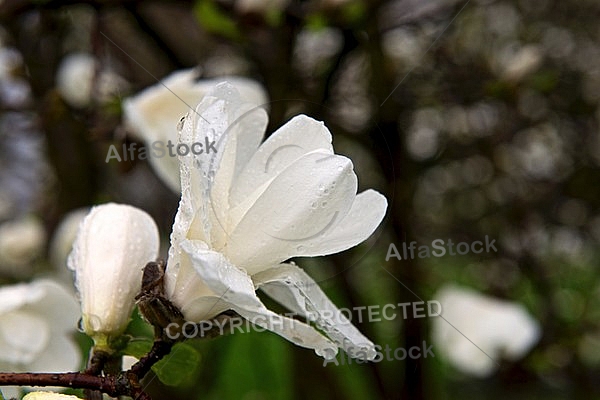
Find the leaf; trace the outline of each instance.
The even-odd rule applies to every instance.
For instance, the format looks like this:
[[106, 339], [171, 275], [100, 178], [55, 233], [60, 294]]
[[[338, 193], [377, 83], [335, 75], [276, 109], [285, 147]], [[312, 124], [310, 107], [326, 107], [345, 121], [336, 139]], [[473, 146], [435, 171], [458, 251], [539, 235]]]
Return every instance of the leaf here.
[[221, 399], [232, 399], [249, 398], [250, 394], [255, 398], [272, 400], [279, 399], [288, 399], [293, 386], [292, 364], [290, 351], [294, 346], [275, 335], [262, 332], [250, 332], [222, 338], [221, 340], [226, 342], [226, 353], [219, 368], [218, 379], [211, 394], [208, 398]]
[[153, 345], [153, 341], [151, 339], [143, 338], [135, 338], [128, 342], [127, 346], [122, 350], [123, 354], [128, 355], [135, 357], [139, 359], [150, 351]]
[[154, 365], [152, 369], [164, 385], [172, 386], [178, 386], [195, 373], [199, 365], [201, 357], [199, 352], [193, 347], [184, 343], [178, 343], [173, 348], [170, 354]]
[[232, 39], [238, 38], [240, 35], [237, 27], [234, 21], [225, 14], [210, 0], [201, 0], [196, 3], [194, 10], [195, 14], [202, 27], [211, 33], [219, 34]]

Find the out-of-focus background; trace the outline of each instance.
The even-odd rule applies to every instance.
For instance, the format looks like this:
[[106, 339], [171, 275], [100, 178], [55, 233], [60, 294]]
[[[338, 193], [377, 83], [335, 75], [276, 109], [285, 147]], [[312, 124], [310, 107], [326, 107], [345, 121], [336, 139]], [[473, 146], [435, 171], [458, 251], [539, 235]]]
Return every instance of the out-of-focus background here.
[[[5, 0], [0, 2], [0, 283], [8, 285], [45, 274], [72, 279], [64, 264], [73, 228], [64, 218], [80, 219], [70, 212], [108, 201], [132, 204], [149, 212], [158, 223], [167, 252], [168, 237], [179, 199], [147, 160], [105, 161], [111, 145], [145, 145], [123, 122], [123, 101], [177, 70], [195, 67], [198, 80], [236, 75], [251, 78], [263, 85], [269, 97], [269, 134], [295, 114], [303, 113], [325, 122], [332, 133], [336, 152], [352, 158], [361, 190], [374, 187], [389, 199], [388, 213], [380, 229], [366, 243], [336, 256], [295, 260], [315, 278], [339, 307], [349, 308], [434, 300], [442, 304], [442, 317], [415, 317], [414, 313], [390, 319], [353, 316], [353, 322], [375, 343], [392, 348], [432, 345], [433, 357], [323, 366], [323, 359], [270, 333], [252, 332], [187, 343], [200, 351], [202, 361], [175, 390], [152, 379], [150, 392], [158, 399], [579, 399], [600, 398], [600, 155], [600, 3], [594, 0], [399, 0], [377, 1], [357, 0], [37, 1]], [[430, 245], [436, 239], [455, 242], [487, 241], [497, 250], [406, 259], [402, 244]], [[81, 334], [75, 334], [85, 352], [90, 345]]]

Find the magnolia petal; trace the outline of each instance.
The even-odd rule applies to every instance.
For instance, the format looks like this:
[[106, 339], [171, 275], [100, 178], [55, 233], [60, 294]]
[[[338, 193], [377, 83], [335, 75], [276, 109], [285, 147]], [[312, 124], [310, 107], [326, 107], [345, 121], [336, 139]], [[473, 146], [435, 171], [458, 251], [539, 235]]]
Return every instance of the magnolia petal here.
[[351, 162], [348, 158], [319, 151], [315, 151], [305, 155], [296, 161], [275, 178], [242, 219], [231, 235], [225, 253], [234, 264], [245, 269], [251, 274], [305, 252], [305, 243], [321, 240], [348, 212], [356, 195], [357, 179]]
[[13, 285], [0, 287], [0, 315], [18, 309], [24, 305], [34, 303], [43, 298], [44, 294], [44, 290], [39, 287], [26, 284], [17, 284]]
[[369, 238], [379, 225], [385, 215], [387, 207], [387, 198], [374, 190], [370, 189], [358, 194], [354, 200], [349, 212], [329, 231], [322, 236], [319, 236], [319, 240], [311, 240], [304, 243], [304, 250], [296, 256], [319, 256], [337, 253], [344, 250], [354, 247]]
[[[329, 359], [337, 355], [337, 346], [310, 326], [299, 321], [279, 315], [267, 309], [256, 295], [254, 285], [251, 278], [242, 270], [233, 265], [220, 253], [204, 249], [201, 245], [192, 241], [184, 241], [181, 248], [188, 253], [199, 276], [211, 290], [220, 295], [218, 302], [226, 303], [229, 308], [235, 311], [244, 318], [257, 325], [269, 330], [302, 347], [315, 349], [316, 354]], [[213, 311], [212, 315], [208, 314], [204, 320], [216, 315]], [[215, 309], [223, 307], [216, 304]]]
[[[135, 96], [125, 100], [123, 106], [125, 124], [134, 135], [145, 141], [148, 153], [153, 142], [157, 141], [177, 143], [178, 136], [176, 127], [181, 118], [189, 112], [194, 112], [194, 108], [218, 83], [227, 81], [239, 91], [242, 100], [257, 105], [262, 105], [267, 101], [266, 94], [260, 84], [249, 79], [238, 77], [222, 77], [205, 80], [198, 80], [198, 69], [188, 69], [175, 72], [166, 78], [159, 84], [149, 87]], [[156, 172], [165, 183], [176, 192], [180, 192], [179, 165], [177, 157], [164, 156], [166, 157], [150, 157], [149, 161]]]
[[356, 328], [331, 301], [312, 278], [301, 269], [291, 264], [282, 264], [276, 267], [261, 272], [253, 276], [254, 283], [268, 295], [290, 310], [303, 316], [312, 322], [334, 342], [349, 354], [357, 357], [364, 357], [369, 360], [375, 359], [376, 353], [374, 344], [363, 335]]
[[53, 335], [44, 351], [39, 353], [28, 366], [30, 372], [69, 372], [79, 370], [81, 362], [81, 355], [78, 347], [70, 338], [65, 335]]
[[[210, 203], [212, 233], [211, 244], [214, 249], [221, 249], [225, 244], [229, 227], [229, 216], [230, 190], [232, 183], [241, 169], [245, 166], [252, 154], [256, 151], [264, 134], [268, 121], [268, 117], [264, 109], [249, 106], [248, 104], [235, 107], [236, 112], [232, 117], [239, 114], [230, 124], [222, 139], [223, 143], [218, 150], [223, 152], [221, 161], [214, 177], [214, 181], [210, 190]], [[217, 87], [216, 89], [228, 87], [224, 84]]]
[[[60, 284], [49, 279], [42, 279], [32, 282], [32, 285], [43, 290], [44, 296], [35, 304], [34, 308], [35, 312], [46, 317], [50, 325], [51, 331], [55, 334], [73, 331], [76, 329], [78, 320], [80, 316], [80, 307], [73, 293]], [[33, 310], [33, 306], [27, 308]]]
[[[179, 308], [188, 321], [201, 321], [207, 318], [207, 315], [213, 316], [229, 309], [228, 305], [223, 309], [221, 302], [217, 305], [219, 298], [206, 284], [203, 280], [199, 279], [197, 273], [192, 264], [192, 261], [187, 253], [181, 250], [178, 244], [177, 249], [178, 256], [169, 260], [167, 270], [165, 276], [165, 288], [167, 297]], [[209, 250], [205, 243], [196, 240], [195, 245], [204, 250]]]
[[87, 334], [93, 337], [99, 334], [108, 336], [120, 334], [126, 327], [134, 306], [134, 299], [141, 287], [142, 271], [147, 262], [155, 260], [159, 249], [159, 238], [158, 229], [152, 218], [145, 212], [132, 206], [109, 203], [93, 208], [82, 223], [68, 261], [69, 268], [75, 271], [76, 285], [80, 296], [84, 327]]
[[194, 143], [214, 144], [215, 151], [204, 154], [179, 156], [181, 177], [182, 199], [180, 206], [182, 218], [177, 219], [174, 228], [178, 229], [177, 239], [188, 236], [208, 243], [223, 242], [227, 223], [226, 211], [229, 203], [229, 189], [237, 171], [241, 170], [255, 151], [263, 137], [267, 122], [266, 112], [248, 103], [243, 103], [237, 90], [227, 82], [219, 84], [203, 99], [194, 112], [189, 114], [184, 120], [179, 136], [179, 142], [186, 143], [190, 146]]
[[231, 199], [231, 207], [239, 205], [250, 194], [280, 173], [300, 157], [314, 150], [320, 150], [333, 155], [332, 137], [329, 131], [322, 122], [313, 119], [304, 115], [298, 115], [290, 120], [271, 135], [258, 149], [236, 179], [232, 187]]
[[50, 330], [46, 320], [41, 316], [22, 311], [14, 311], [1, 316], [0, 333], [0, 357], [3, 361], [15, 364], [30, 364], [47, 346], [50, 336]]
[[[144, 90], [133, 97], [126, 99], [123, 103], [124, 122], [128, 129], [135, 136], [145, 141], [149, 154], [153, 142], [160, 141], [166, 146], [167, 140], [177, 143], [177, 122], [188, 112], [190, 107], [194, 107], [200, 99], [207, 88], [194, 86], [193, 83], [198, 71], [191, 69], [176, 72], [162, 81], [160, 85], [154, 85]], [[166, 156], [162, 157], [149, 157], [150, 164], [161, 180], [174, 191], [179, 191], [180, 187], [179, 170], [179, 165], [177, 157]]]

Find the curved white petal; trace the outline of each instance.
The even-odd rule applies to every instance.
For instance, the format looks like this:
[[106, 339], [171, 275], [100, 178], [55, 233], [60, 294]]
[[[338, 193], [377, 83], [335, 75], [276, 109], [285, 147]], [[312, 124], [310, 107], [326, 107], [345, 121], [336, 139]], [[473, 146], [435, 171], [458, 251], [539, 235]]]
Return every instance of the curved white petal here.
[[14, 285], [0, 287], [0, 315], [22, 307], [24, 305], [39, 301], [44, 295], [44, 291], [42, 288], [26, 284], [18, 284]]
[[269, 181], [302, 156], [314, 150], [319, 150], [333, 155], [332, 138], [330, 133], [323, 122], [317, 121], [304, 115], [298, 115], [289, 121], [271, 135], [258, 149], [236, 179], [231, 189], [231, 206], [234, 207], [242, 203], [245, 198]]
[[6, 362], [17, 364], [29, 364], [46, 348], [51, 334], [47, 321], [41, 315], [37, 315], [22, 311], [15, 311], [2, 315], [0, 319], [0, 343], [1, 359]]
[[236, 173], [241, 170], [256, 150], [263, 136], [267, 121], [266, 112], [248, 103], [243, 103], [236, 89], [228, 83], [220, 83], [205, 97], [194, 112], [186, 116], [179, 134], [179, 142], [190, 144], [196, 142], [215, 142], [216, 153], [180, 156], [182, 198], [174, 227], [173, 240], [177, 241], [184, 237], [200, 240], [212, 245], [213, 241], [222, 243], [228, 221], [226, 211], [229, 207], [229, 190]]
[[[223, 308], [221, 303], [217, 308], [218, 297], [206, 284], [198, 275], [192, 264], [192, 261], [187, 253], [181, 249], [181, 244], [176, 244], [171, 249], [172, 256], [169, 260], [165, 276], [165, 289], [167, 297], [179, 308], [187, 319], [193, 321], [201, 321], [207, 318], [207, 315], [213, 316], [227, 310], [229, 307]], [[195, 241], [195, 246], [204, 250], [208, 250], [208, 246], [203, 242], [199, 241]]]
[[326, 232], [316, 240], [311, 240], [304, 243], [304, 251], [296, 256], [319, 256], [337, 253], [355, 246], [361, 243], [371, 236], [383, 219], [385, 215], [387, 207], [387, 198], [374, 190], [370, 189], [358, 194], [355, 198], [349, 211], [331, 230]]
[[357, 356], [362, 356], [369, 360], [375, 359], [376, 353], [374, 344], [358, 331], [331, 301], [320, 288], [314, 280], [301, 269], [294, 265], [288, 264], [282, 264], [277, 267], [266, 270], [253, 276], [253, 280], [258, 287], [271, 297], [290, 310], [305, 317], [316, 324], [330, 339], [349, 354]]
[[[333, 358], [337, 353], [337, 346], [310, 326], [299, 321], [279, 315], [267, 309], [256, 295], [254, 285], [251, 278], [242, 270], [229, 263], [221, 253], [207, 250], [193, 241], [184, 241], [181, 248], [188, 253], [199, 276], [213, 292], [219, 295], [217, 303], [224, 303], [228, 309], [232, 309], [244, 318], [255, 324], [271, 331], [302, 347], [314, 349], [317, 354], [326, 358]], [[215, 304], [214, 308], [210, 309], [203, 319], [207, 319], [215, 315], [215, 310], [225, 308], [223, 304]]]
[[49, 279], [42, 279], [26, 284], [14, 285], [5, 287], [0, 290], [0, 304], [7, 293], [20, 297], [20, 305], [8, 311], [0, 309], [0, 364], [4, 370], [44, 372], [59, 372], [78, 369], [81, 360], [78, 346], [70, 339], [69, 334], [75, 330], [75, 324], [81, 313], [75, 296], [56, 282]]
[[60, 334], [76, 330], [78, 320], [80, 316], [80, 308], [74, 294], [59, 283], [49, 279], [40, 279], [31, 283], [31, 285], [42, 290], [44, 295], [34, 304], [24, 308], [33, 311], [41, 315], [44, 315], [50, 324], [50, 328], [53, 334]]
[[244, 216], [230, 236], [225, 254], [235, 265], [245, 268], [251, 275], [294, 256], [304, 254], [306, 243], [319, 240], [334, 228], [348, 212], [356, 195], [357, 179], [353, 171], [351, 161], [345, 157], [326, 153], [319, 151], [315, 151], [305, 155], [296, 161], [273, 179], [269, 186]]
[[93, 337], [100, 334], [106, 336], [118, 335], [125, 329], [134, 306], [134, 299], [141, 287], [142, 271], [147, 262], [155, 260], [159, 250], [159, 238], [158, 229], [152, 218], [145, 212], [132, 206], [109, 203], [92, 209], [81, 225], [71, 254], [68, 261], [69, 268], [75, 271], [77, 288], [80, 296], [84, 327], [87, 334]]

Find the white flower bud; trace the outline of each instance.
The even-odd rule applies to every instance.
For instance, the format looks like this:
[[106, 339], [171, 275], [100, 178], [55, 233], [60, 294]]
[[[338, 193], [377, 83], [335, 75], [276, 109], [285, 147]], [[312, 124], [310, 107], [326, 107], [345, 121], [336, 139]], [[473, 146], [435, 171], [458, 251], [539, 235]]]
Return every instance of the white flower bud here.
[[79, 293], [82, 309], [82, 326], [85, 332], [95, 340], [97, 347], [107, 346], [109, 340], [119, 335], [125, 330], [134, 306], [135, 298], [141, 288], [142, 271], [146, 263], [156, 259], [159, 247], [159, 236], [157, 227], [152, 218], [145, 212], [132, 206], [109, 203], [93, 208], [81, 224], [68, 263], [69, 268], [75, 271], [76, 285]]

